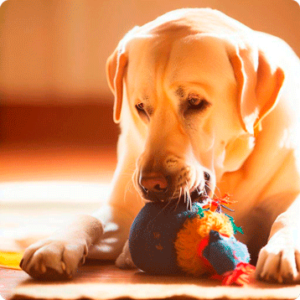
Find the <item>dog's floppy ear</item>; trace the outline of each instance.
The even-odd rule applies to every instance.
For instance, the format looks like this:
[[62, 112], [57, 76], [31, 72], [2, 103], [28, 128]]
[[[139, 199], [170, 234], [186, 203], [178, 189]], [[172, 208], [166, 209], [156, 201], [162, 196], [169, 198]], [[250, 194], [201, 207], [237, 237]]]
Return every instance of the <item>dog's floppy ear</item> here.
[[237, 48], [234, 54], [230, 55], [230, 59], [238, 85], [238, 97], [241, 120], [245, 130], [251, 134], [254, 134], [254, 129], [260, 122], [276, 105], [279, 98], [279, 94], [284, 81], [284, 71], [278, 67], [272, 67], [265, 55], [262, 51], [252, 52], [248, 49], [241, 49]]
[[126, 33], [126, 34], [119, 43], [116, 49], [108, 59], [106, 65], [106, 72], [109, 86], [113, 93], [115, 97], [114, 108], [114, 120], [116, 124], [120, 122], [121, 113], [123, 98], [123, 80], [125, 69], [128, 63], [128, 54], [126, 48], [128, 43], [134, 36], [138, 31], [140, 27], [136, 26]]
[[128, 61], [127, 56], [125, 52], [122, 47], [118, 47], [108, 59], [106, 65], [106, 70], [109, 86], [113, 93], [115, 98], [114, 107], [114, 119], [115, 123], [119, 123], [121, 114], [123, 94], [123, 81], [124, 71]]

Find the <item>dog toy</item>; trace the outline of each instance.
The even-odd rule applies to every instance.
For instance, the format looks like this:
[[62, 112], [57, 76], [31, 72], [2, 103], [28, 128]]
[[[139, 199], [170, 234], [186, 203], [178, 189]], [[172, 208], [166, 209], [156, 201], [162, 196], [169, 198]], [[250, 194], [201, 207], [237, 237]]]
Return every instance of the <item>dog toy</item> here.
[[151, 274], [174, 274], [183, 273], [196, 276], [209, 275], [215, 279], [221, 280], [224, 285], [236, 284], [243, 285], [249, 282], [250, 275], [254, 272], [254, 267], [249, 264], [250, 256], [247, 247], [235, 239], [234, 234], [238, 231], [243, 233], [241, 228], [236, 226], [232, 217], [222, 212], [222, 207], [230, 202], [228, 197], [212, 200], [207, 198], [205, 204], [194, 202], [189, 210], [184, 203], [171, 203], [167, 204], [163, 202], [147, 203], [139, 213], [133, 223], [129, 234], [129, 248], [134, 264], [141, 270]]

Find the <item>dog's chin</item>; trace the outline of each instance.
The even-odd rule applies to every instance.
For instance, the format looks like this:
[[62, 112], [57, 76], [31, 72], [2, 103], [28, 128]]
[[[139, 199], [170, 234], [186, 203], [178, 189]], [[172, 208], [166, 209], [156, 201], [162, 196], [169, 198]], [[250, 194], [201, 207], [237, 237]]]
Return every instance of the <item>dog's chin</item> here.
[[207, 185], [204, 189], [199, 188], [201, 187], [199, 186], [190, 191], [188, 195], [187, 194], [187, 193], [181, 195], [180, 198], [174, 198], [170, 200], [172, 200], [182, 202], [180, 201], [187, 202], [188, 197], [193, 204], [193, 202], [206, 203], [211, 196], [212, 198], [212, 194], [210, 189]]
[[193, 190], [186, 192], [188, 191], [182, 192], [176, 191], [171, 194], [167, 193], [162, 193], [160, 194], [142, 191], [140, 191], [141, 196], [145, 203], [154, 202], [168, 202], [175, 201], [179, 203], [180, 202], [196, 202], [203, 203], [207, 202], [210, 197], [212, 197], [212, 193], [210, 188], [208, 184], [205, 184], [205, 188], [200, 189], [200, 185], [195, 188], [193, 188]]

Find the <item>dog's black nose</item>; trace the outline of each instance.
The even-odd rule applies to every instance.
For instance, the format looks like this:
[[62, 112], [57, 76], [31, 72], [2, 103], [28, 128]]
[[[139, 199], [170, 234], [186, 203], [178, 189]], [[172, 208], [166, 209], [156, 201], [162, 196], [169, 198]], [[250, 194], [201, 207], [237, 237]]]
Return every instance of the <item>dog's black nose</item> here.
[[168, 187], [168, 182], [165, 176], [164, 176], [160, 173], [156, 172], [152, 172], [150, 173], [145, 173], [141, 174], [140, 179], [140, 185], [145, 192], [146, 193], [152, 193], [159, 194], [164, 193], [167, 191]]

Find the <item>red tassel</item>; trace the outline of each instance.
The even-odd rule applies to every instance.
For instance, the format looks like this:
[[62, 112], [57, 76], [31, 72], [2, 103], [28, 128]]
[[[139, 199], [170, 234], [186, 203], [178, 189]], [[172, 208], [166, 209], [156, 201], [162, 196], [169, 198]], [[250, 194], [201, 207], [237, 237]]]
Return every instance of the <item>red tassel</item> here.
[[254, 273], [255, 269], [255, 267], [247, 263], [241, 262], [240, 262], [233, 271], [229, 271], [222, 275], [223, 279], [222, 284], [225, 285], [238, 284], [236, 285], [242, 286], [249, 283], [250, 281], [250, 276]]
[[216, 211], [218, 208], [223, 207], [229, 210], [232, 210], [227, 207], [227, 205], [229, 205], [237, 202], [230, 199], [230, 195], [226, 194], [225, 193], [223, 197], [219, 197], [213, 198], [210, 202], [210, 207], [211, 211]]
[[230, 199], [231, 195], [227, 194], [223, 194], [225, 195], [222, 197], [217, 197], [213, 199], [213, 203], [214, 201], [215, 203], [220, 205], [220, 204], [224, 205], [228, 205], [238, 202]]
[[197, 250], [197, 256], [201, 259], [208, 269], [213, 270], [213, 269], [210, 263], [202, 254], [204, 250], [207, 246], [209, 242], [209, 237], [207, 237], [203, 239], [202, 240], [198, 245]]

